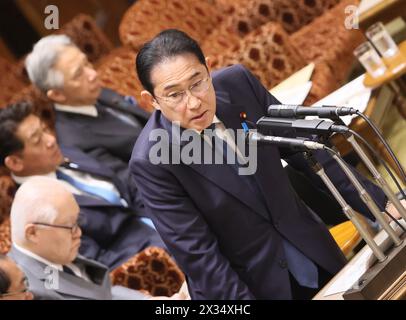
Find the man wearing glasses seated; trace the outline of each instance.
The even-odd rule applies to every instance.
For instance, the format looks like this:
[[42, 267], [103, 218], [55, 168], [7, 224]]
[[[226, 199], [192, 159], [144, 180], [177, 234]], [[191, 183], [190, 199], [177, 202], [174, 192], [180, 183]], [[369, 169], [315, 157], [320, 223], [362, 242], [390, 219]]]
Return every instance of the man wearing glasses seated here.
[[60, 148], [54, 135], [48, 131], [40, 119], [33, 113], [30, 105], [22, 102], [8, 106], [0, 111], [0, 164], [9, 169], [15, 182], [20, 185], [33, 176], [46, 176], [61, 181], [74, 195], [80, 207], [81, 225], [83, 232], [80, 253], [86, 257], [102, 263], [110, 268], [115, 268], [149, 246], [165, 247], [159, 236], [148, 221], [138, 216], [129, 196], [126, 182], [117, 177], [110, 169], [97, 160], [74, 148]]
[[[132, 151], [132, 147], [148, 118], [149, 114], [140, 108], [136, 100], [132, 96], [124, 97], [109, 89], [101, 87], [97, 72], [84, 53], [65, 35], [52, 35], [43, 38], [35, 44], [32, 51], [26, 59], [26, 68], [31, 81], [40, 90], [45, 94], [54, 105], [56, 116], [56, 130], [59, 143], [65, 146], [78, 148], [96, 159], [115, 172], [120, 179], [125, 180], [128, 174], [127, 165]], [[142, 203], [137, 203], [137, 212], [142, 212], [143, 208]]]
[[[23, 184], [17, 192], [11, 210], [11, 226], [13, 245], [9, 255], [23, 270], [28, 278], [31, 290], [35, 299], [94, 299], [99, 300], [122, 299], [130, 300], [151, 298], [138, 291], [118, 286], [111, 287], [108, 269], [105, 265], [78, 255], [78, 251], [81, 241], [81, 230], [78, 224], [79, 207], [73, 196], [62, 183], [50, 178], [40, 177], [34, 177]], [[183, 298], [183, 295], [176, 294], [171, 298], [178, 299]]]
[[0, 254], [0, 300], [33, 300], [33, 295], [28, 289], [28, 281], [25, 275], [12, 259]]

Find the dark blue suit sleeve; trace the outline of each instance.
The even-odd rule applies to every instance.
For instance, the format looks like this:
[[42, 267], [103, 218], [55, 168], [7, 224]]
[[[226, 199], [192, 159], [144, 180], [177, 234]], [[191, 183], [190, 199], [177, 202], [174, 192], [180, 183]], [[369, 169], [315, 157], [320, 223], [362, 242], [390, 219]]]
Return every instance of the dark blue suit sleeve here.
[[228, 261], [220, 251], [216, 237], [210, 229], [204, 218], [181, 185], [177, 181], [171, 172], [162, 167], [151, 164], [148, 160], [140, 159], [132, 159], [130, 166], [130, 177], [131, 183], [135, 183], [142, 196], [145, 206], [164, 242], [193, 285], [194, 290], [191, 294], [193, 299], [255, 299], [246, 284], [241, 281], [238, 275], [231, 267]]
[[[373, 220], [375, 219], [367, 207], [358, 196], [358, 193], [334, 159], [325, 151], [318, 151], [314, 153], [317, 160], [321, 163], [329, 177], [345, 199], [352, 208]], [[316, 186], [325, 191], [329, 192], [319, 177], [314, 173], [301, 153], [294, 153], [283, 148], [279, 148], [282, 157], [294, 168], [302, 172], [311, 179]], [[263, 114], [267, 115], [267, 107], [272, 104], [280, 104], [280, 102], [266, 90], [258, 80], [247, 70], [243, 69], [252, 88], [259, 101], [260, 105], [263, 106]], [[375, 200], [380, 208], [383, 209], [387, 201], [387, 198], [381, 189], [352, 168], [352, 170], [356, 176]], [[278, 133], [278, 135], [289, 137], [296, 137], [288, 129], [283, 135]]]

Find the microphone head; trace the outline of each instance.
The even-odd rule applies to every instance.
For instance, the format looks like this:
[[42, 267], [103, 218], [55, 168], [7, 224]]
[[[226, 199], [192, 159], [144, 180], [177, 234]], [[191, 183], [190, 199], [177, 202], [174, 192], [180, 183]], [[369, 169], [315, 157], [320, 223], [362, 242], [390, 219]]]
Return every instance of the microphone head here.
[[267, 110], [268, 115], [272, 117], [294, 117], [295, 115], [297, 106], [291, 105], [273, 104], [269, 106]]
[[267, 111], [269, 116], [273, 117], [296, 118], [303, 118], [306, 116], [317, 116], [320, 118], [338, 119], [340, 116], [356, 114], [357, 110], [353, 108], [338, 106], [323, 106], [321, 107], [313, 106], [290, 105], [273, 104], [268, 107]]

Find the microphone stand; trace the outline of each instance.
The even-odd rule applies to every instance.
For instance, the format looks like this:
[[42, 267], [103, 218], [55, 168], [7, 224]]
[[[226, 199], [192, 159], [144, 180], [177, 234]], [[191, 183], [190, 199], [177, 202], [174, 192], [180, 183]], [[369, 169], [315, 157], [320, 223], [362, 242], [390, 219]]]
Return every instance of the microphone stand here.
[[353, 148], [360, 157], [369, 170], [373, 176], [378, 185], [381, 187], [385, 194], [398, 211], [402, 218], [406, 221], [406, 210], [401, 203], [397, 197], [391, 189], [386, 181], [381, 175], [363, 150], [356, 140], [353, 134], [349, 133], [345, 133], [344, 135], [347, 140], [353, 147]]
[[[331, 153], [355, 186], [360, 194], [361, 199], [365, 202], [374, 214], [378, 221], [384, 220], [383, 230], [373, 239], [365, 229], [359, 222], [353, 211], [343, 199], [324, 171], [320, 164], [311, 160], [310, 165], [322, 179], [343, 208], [344, 212], [353, 223], [372, 251], [373, 255], [378, 259], [379, 263], [371, 264], [372, 260], [363, 253], [354, 257], [359, 263], [363, 264], [367, 263], [368, 267], [362, 275], [343, 295], [344, 300], [358, 300], [363, 299], [372, 300], [401, 299], [405, 297], [406, 293], [405, 277], [406, 253], [405, 236], [400, 240], [395, 232], [384, 219], [372, 199], [359, 182], [346, 164], [334, 150], [327, 148], [325, 149]], [[391, 239], [396, 245], [384, 255], [383, 251], [391, 245]], [[335, 281], [341, 281], [340, 278], [347, 277], [346, 273], [336, 275]], [[382, 237], [386, 237], [385, 232], [390, 236], [382, 242]]]
[[366, 205], [385, 231], [392, 239], [396, 247], [397, 246], [401, 245], [403, 241], [397, 235], [383, 216], [380, 210], [372, 199], [370, 195], [358, 180], [352, 171], [348, 167], [346, 163], [340, 158], [334, 150], [329, 148], [327, 149], [331, 154], [332, 156], [337, 162], [351, 182], [357, 190], [361, 199]]
[[[343, 209], [344, 214], [350, 219], [372, 251], [373, 257], [376, 257], [379, 263], [370, 265], [370, 256], [363, 254], [355, 256], [359, 262], [368, 264], [368, 268], [358, 280], [343, 295], [344, 300], [353, 299], [399, 299], [405, 296], [406, 292], [405, 278], [406, 250], [406, 238], [404, 235], [400, 238], [385, 219], [377, 206], [368, 193], [338, 153], [329, 147], [325, 145], [321, 148], [328, 151], [339, 165], [359, 193], [361, 199], [367, 206], [381, 225], [383, 229], [374, 239], [359, 220], [352, 208], [347, 204], [326, 174], [320, 164], [311, 162], [310, 165], [321, 178]], [[340, 277], [347, 277], [347, 273], [338, 274], [335, 281], [340, 281]], [[387, 247], [381, 247], [380, 244], [381, 235], [387, 237], [382, 245]], [[384, 251], [394, 242], [394, 247], [389, 251]], [[326, 133], [319, 138], [326, 140], [328, 135]], [[300, 144], [309, 150], [309, 146], [305, 145], [303, 140]], [[318, 143], [317, 147], [311, 149], [320, 149]], [[294, 145], [288, 144], [291, 148]]]
[[341, 206], [344, 213], [347, 217], [354, 225], [359, 232], [361, 236], [364, 240], [369, 246], [378, 260], [382, 262], [387, 258], [379, 246], [375, 242], [365, 226], [361, 222], [353, 210], [344, 199], [330, 179], [321, 165], [314, 157], [311, 152], [305, 152], [304, 155], [310, 166], [321, 179]]

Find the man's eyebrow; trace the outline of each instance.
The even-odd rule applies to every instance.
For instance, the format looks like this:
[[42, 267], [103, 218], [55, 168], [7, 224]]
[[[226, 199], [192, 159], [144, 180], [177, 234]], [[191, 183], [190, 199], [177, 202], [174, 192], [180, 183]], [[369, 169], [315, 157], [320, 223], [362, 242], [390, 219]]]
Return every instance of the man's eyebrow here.
[[73, 68], [72, 75], [75, 76], [81, 67], [86, 64], [87, 59], [86, 56], [83, 56], [81, 60], [80, 64], [79, 64], [75, 67]]
[[[188, 81], [192, 80], [192, 79], [201, 74], [201, 71], [197, 71], [191, 75], [187, 80]], [[178, 86], [180, 84], [172, 84], [170, 85], [169, 85], [165, 87], [164, 87], [163, 91], [166, 91], [170, 89]]]

